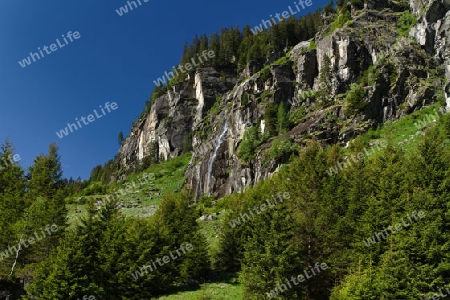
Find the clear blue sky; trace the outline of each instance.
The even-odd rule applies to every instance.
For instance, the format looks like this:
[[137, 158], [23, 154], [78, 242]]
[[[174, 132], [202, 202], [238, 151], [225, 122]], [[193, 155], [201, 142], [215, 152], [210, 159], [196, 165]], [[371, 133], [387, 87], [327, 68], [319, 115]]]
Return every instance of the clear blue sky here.
[[[208, 0], [178, 1], [140, 1], [143, 5], [120, 17], [115, 10], [126, 4], [124, 0], [95, 1], [89, 0], [67, 1], [55, 0], [35, 1], [13, 0], [1, 0], [0, 5], [0, 110], [0, 143], [9, 136], [21, 158], [20, 164], [25, 168], [32, 164], [34, 158], [41, 153], [46, 153], [50, 143], [56, 142], [59, 147], [65, 177], [88, 178], [92, 168], [114, 157], [119, 148], [117, 138], [120, 131], [128, 135], [133, 121], [138, 117], [154, 87], [153, 81], [179, 62], [184, 41], [190, 41], [195, 34], [218, 32], [221, 27], [238, 26], [242, 29], [247, 24], [253, 27], [277, 12], [281, 13], [298, 1], [291, 0], [263, 1], [246, 0], [212, 1]], [[107, 102], [116, 102], [119, 108], [61, 139], [55, 133], [82, 116], [86, 117]], [[17, 63], [33, 52], [55, 43], [57, 38], [64, 44], [61, 35], [78, 31], [82, 37], [43, 57], [24, 69]], [[324, 5], [329, 1], [313, 1], [310, 12]]]

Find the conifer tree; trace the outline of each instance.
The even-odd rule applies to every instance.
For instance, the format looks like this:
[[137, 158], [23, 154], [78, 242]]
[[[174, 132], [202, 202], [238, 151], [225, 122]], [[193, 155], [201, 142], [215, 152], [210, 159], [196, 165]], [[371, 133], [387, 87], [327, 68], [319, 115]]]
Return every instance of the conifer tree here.
[[[15, 231], [15, 224], [22, 218], [25, 207], [24, 193], [25, 195], [25, 183], [24, 172], [19, 165], [12, 162], [14, 148], [12, 143], [7, 139], [4, 144], [0, 146], [0, 229], [0, 251], [6, 251], [3, 249], [9, 249], [9, 247], [16, 246], [15, 241], [13, 238]], [[0, 262], [0, 274], [10, 274], [14, 260], [13, 253], [9, 252], [9, 257], [1, 259]]]
[[277, 129], [279, 134], [285, 133], [287, 130], [289, 126], [289, 122], [288, 111], [286, 110], [284, 102], [281, 102], [278, 107], [277, 120]]

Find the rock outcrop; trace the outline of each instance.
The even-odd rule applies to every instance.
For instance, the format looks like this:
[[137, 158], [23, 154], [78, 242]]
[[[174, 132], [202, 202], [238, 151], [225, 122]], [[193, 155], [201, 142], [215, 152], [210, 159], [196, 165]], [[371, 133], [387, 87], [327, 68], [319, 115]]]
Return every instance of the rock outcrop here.
[[137, 163], [150, 154], [152, 145], [154, 145], [158, 156], [162, 159], [166, 160], [177, 156], [181, 154], [187, 143], [191, 143], [190, 139], [191, 133], [201, 121], [207, 112], [215, 102], [217, 94], [230, 90], [234, 85], [234, 80], [222, 82], [217, 71], [211, 68], [206, 68], [195, 74], [191, 74], [184, 82], [176, 85], [165, 94], [154, 101], [148, 114], [144, 118], [137, 121], [119, 151], [120, 163], [124, 169], [135, 167]]
[[[324, 144], [339, 143], [344, 145], [355, 136], [389, 120], [394, 121], [424, 106], [438, 101], [443, 87], [448, 109], [450, 106], [450, 12], [450, 0], [436, 0], [425, 2], [411, 0], [409, 4], [419, 20], [412, 28], [409, 36], [400, 37], [397, 28], [397, 21], [406, 4], [386, 0], [382, 3], [378, 1], [369, 1], [365, 9], [352, 11], [352, 21], [331, 32], [328, 25], [315, 37], [315, 47], [308, 41], [301, 42], [287, 54], [288, 58], [285, 62], [270, 65], [269, 69], [252, 75], [247, 67], [241, 74], [224, 76], [212, 68], [203, 68], [174, 87], [154, 102], [148, 115], [136, 123], [119, 152], [122, 168], [132, 167], [149, 154], [149, 144], [156, 143], [159, 157], [166, 159], [176, 156], [184, 151], [187, 145], [193, 149], [193, 155], [186, 174], [186, 183], [198, 199], [202, 196], [220, 196], [241, 191], [274, 174], [289, 157], [289, 150], [281, 155], [267, 155], [280, 141], [301, 147], [308, 139], [315, 138]], [[271, 106], [279, 107], [282, 102], [296, 122], [285, 134], [272, 136], [262, 140], [252, 159], [241, 159], [238, 155], [238, 150], [247, 129], [254, 126], [263, 134], [268, 130], [267, 108]], [[345, 99], [354, 82], [362, 86], [364, 94], [358, 110], [352, 111]], [[285, 56], [285, 52], [273, 54], [266, 62]], [[327, 69], [325, 56], [329, 58], [330, 64]]]

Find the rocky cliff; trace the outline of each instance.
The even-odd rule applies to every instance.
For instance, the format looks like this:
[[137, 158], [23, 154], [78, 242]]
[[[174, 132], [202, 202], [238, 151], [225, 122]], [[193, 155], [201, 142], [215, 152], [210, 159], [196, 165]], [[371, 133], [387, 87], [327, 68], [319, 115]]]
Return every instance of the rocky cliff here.
[[[313, 40], [302, 42], [292, 49], [269, 55], [264, 69], [254, 74], [250, 66], [240, 74], [224, 75], [222, 70], [203, 68], [192, 74], [183, 82], [174, 86], [164, 95], [155, 100], [148, 115], [136, 123], [119, 152], [120, 161], [123, 168], [132, 167], [149, 154], [149, 144], [156, 143], [159, 157], [166, 159], [179, 155], [187, 145], [193, 149], [193, 156], [187, 171], [186, 183], [198, 198], [204, 195], [222, 196], [235, 191], [239, 192], [276, 172], [288, 159], [290, 154], [300, 149], [308, 139], [315, 138], [325, 144], [337, 143], [344, 144], [357, 135], [389, 120], [394, 121], [426, 105], [440, 101], [450, 109], [450, 0], [436, 0], [428, 1], [412, 0], [408, 2], [386, 1], [367, 1], [363, 9], [351, 8], [351, 20], [334, 30], [332, 22], [324, 26]], [[268, 130], [269, 122], [267, 110], [272, 106], [279, 106], [283, 102], [293, 122], [285, 134], [272, 136], [262, 139], [251, 160], [238, 157], [238, 150], [249, 127], [257, 127], [262, 135]], [[406, 34], [402, 34], [398, 24], [408, 8], [418, 20]], [[357, 90], [361, 97], [357, 103], [351, 103], [348, 96]], [[281, 143], [297, 146], [283, 151], [276, 151]]]

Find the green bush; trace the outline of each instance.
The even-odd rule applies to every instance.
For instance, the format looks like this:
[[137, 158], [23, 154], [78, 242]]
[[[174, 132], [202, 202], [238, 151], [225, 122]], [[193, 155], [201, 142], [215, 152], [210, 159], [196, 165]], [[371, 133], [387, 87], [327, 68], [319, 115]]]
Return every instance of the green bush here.
[[245, 91], [242, 96], [241, 106], [244, 107], [249, 103], [249, 96]]
[[288, 161], [291, 154], [298, 152], [299, 147], [297, 144], [292, 142], [290, 138], [283, 137], [282, 138], [276, 139], [268, 149], [264, 151], [263, 157], [264, 157], [263, 161], [266, 166], [271, 160], [277, 159], [281, 159], [284, 163]]
[[272, 103], [273, 104], [269, 104], [265, 107], [264, 114], [265, 126], [264, 135], [268, 138], [269, 138], [278, 134], [277, 126], [278, 124], [278, 107], [277, 105]]
[[241, 159], [245, 161], [247, 161], [255, 158], [256, 151], [261, 142], [260, 135], [257, 127], [253, 126], [251, 127], [250, 127], [245, 131], [243, 139], [240, 144], [237, 152], [237, 156]]
[[361, 78], [361, 85], [364, 86], [372, 86], [375, 84], [377, 76], [379, 75], [377, 70], [374, 65], [372, 65], [366, 70]]
[[260, 97], [262, 100], [266, 100], [266, 98], [268, 98], [274, 95], [274, 92], [272, 91], [265, 91], [261, 93]]
[[271, 77], [270, 67], [268, 66], [264, 67], [260, 72], [260, 79], [265, 82], [266, 81]]
[[405, 11], [401, 16], [398, 21], [397, 23], [398, 27], [398, 32], [400, 36], [403, 36], [408, 35], [409, 32], [412, 25], [414, 25], [416, 22], [417, 21], [415, 16], [410, 12], [409, 11]]
[[331, 24], [330, 30], [323, 36], [327, 36], [333, 32], [338, 28], [342, 28], [346, 22], [351, 20], [351, 15], [350, 11], [347, 6], [348, 5], [344, 5], [340, 10], [338, 15]]
[[290, 125], [289, 115], [284, 103], [282, 101], [278, 107], [277, 118], [277, 127], [278, 133], [284, 133], [289, 129]]
[[308, 47], [308, 51], [312, 50], [316, 48], [316, 42], [313, 40], [312, 40], [309, 45]]
[[220, 108], [219, 103], [221, 99], [221, 96], [217, 96], [216, 99], [215, 103], [213, 105], [209, 110], [207, 114], [211, 116], [216, 115], [220, 112]]
[[271, 65], [282, 65], [286, 64], [287, 60], [287, 58], [288, 57], [284, 56], [280, 58]]
[[364, 100], [365, 92], [363, 88], [360, 84], [353, 83], [350, 88], [350, 90], [347, 94], [347, 95], [345, 99], [345, 103], [350, 114], [356, 110], [358, 110], [364, 108], [367, 104]]

